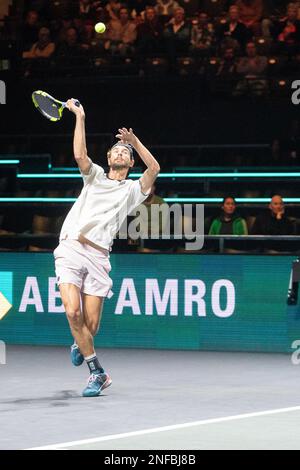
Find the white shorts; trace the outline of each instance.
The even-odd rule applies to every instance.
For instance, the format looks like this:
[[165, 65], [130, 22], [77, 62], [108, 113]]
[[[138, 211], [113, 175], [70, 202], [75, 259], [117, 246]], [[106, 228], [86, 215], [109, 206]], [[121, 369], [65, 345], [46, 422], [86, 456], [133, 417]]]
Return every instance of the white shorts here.
[[74, 284], [80, 288], [81, 292], [91, 295], [103, 297], [109, 297], [113, 294], [110, 291], [113, 283], [109, 275], [111, 268], [108, 256], [87, 244], [83, 244], [76, 240], [67, 239], [61, 241], [53, 253], [55, 260], [55, 269], [57, 280], [57, 284], [68, 283]]

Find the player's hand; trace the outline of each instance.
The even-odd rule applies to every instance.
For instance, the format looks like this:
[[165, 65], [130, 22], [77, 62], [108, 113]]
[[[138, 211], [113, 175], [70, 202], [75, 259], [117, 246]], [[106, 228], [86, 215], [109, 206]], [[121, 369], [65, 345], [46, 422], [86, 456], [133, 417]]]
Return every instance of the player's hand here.
[[75, 105], [75, 101], [76, 101], [73, 97], [66, 102], [66, 107], [72, 112], [76, 115], [78, 115], [84, 117], [85, 117], [85, 114], [83, 106], [82, 107], [81, 103], [79, 107]]
[[280, 212], [277, 212], [276, 216], [277, 220], [281, 220], [284, 215], [284, 211], [285, 212], [283, 208], [282, 210], [278, 211]]
[[131, 129], [130, 127], [128, 131], [125, 127], [122, 128], [118, 129], [119, 132], [120, 133], [115, 136], [120, 140], [120, 142], [129, 144], [135, 147], [137, 143], [137, 137], [134, 135], [132, 127]]

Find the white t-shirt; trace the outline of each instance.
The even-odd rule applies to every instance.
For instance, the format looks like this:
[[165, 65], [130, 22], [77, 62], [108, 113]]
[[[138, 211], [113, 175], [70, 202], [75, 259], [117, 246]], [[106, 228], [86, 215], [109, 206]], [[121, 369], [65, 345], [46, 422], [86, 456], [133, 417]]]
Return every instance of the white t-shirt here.
[[113, 243], [113, 239], [126, 217], [130, 212], [147, 198], [149, 194], [142, 193], [141, 188], [140, 181], [127, 179], [121, 181], [109, 179], [104, 172], [103, 168], [96, 164], [92, 163], [88, 174], [81, 173], [84, 181], [84, 186], [79, 196], [69, 212], [63, 224], [60, 235], [60, 241], [64, 239], [78, 239], [80, 233], [89, 240], [101, 247], [110, 250]]

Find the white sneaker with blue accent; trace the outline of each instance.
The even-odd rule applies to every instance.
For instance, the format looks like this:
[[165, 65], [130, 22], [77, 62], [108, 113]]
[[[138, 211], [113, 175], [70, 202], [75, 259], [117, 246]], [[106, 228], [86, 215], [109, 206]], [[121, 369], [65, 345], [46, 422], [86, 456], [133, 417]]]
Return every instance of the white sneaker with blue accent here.
[[99, 396], [104, 389], [111, 385], [112, 381], [110, 377], [107, 373], [104, 372], [99, 374], [92, 373], [89, 378], [88, 381], [87, 387], [83, 390], [82, 396], [85, 397], [94, 397]]

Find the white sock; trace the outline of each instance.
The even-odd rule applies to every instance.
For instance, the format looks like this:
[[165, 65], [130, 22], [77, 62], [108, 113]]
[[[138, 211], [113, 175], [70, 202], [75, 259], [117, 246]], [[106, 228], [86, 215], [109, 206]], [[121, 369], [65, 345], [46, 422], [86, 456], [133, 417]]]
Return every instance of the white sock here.
[[96, 357], [96, 353], [95, 352], [91, 355], [83, 358], [87, 361], [90, 360]]

